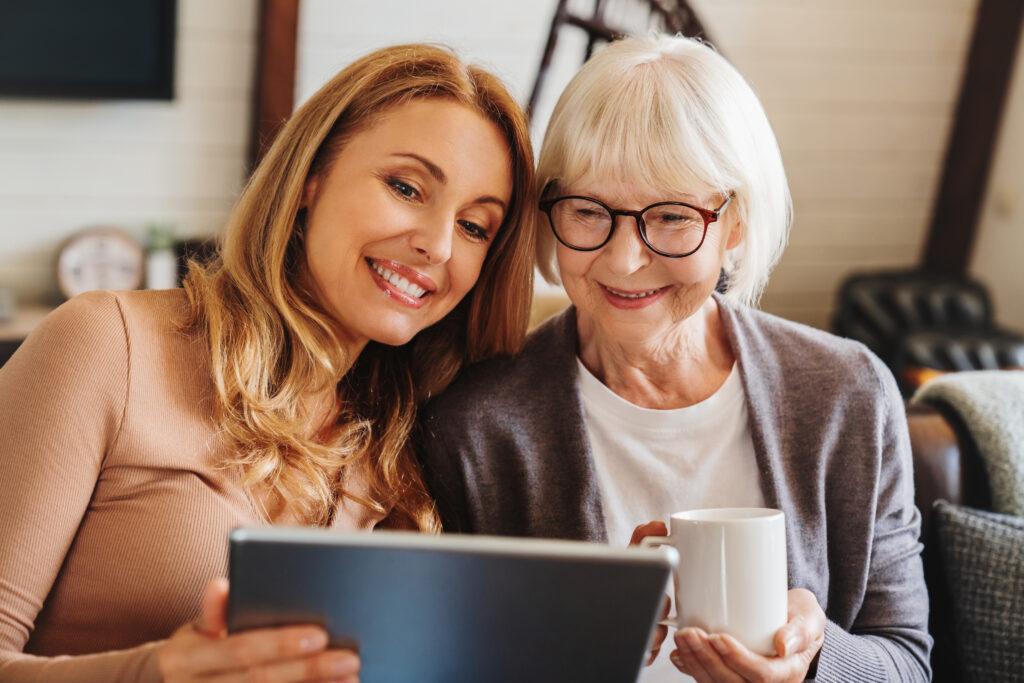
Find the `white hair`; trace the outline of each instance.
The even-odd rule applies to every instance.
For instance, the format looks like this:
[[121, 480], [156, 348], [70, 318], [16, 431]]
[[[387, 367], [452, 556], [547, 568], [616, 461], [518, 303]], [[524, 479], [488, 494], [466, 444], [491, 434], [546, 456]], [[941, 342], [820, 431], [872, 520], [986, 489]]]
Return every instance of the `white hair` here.
[[[727, 278], [726, 298], [755, 306], [787, 241], [792, 218], [792, 203], [777, 141], [758, 98], [737, 70], [709, 46], [700, 41], [679, 36], [652, 36], [621, 39], [609, 44], [588, 61], [572, 79], [558, 101], [548, 125], [539, 158], [537, 186], [544, 189], [552, 182], [564, 187], [587, 176], [620, 178], [656, 189], [692, 193], [736, 194], [729, 211], [737, 213], [744, 240], [728, 253], [724, 267]], [[538, 234], [538, 266], [545, 279], [557, 284], [554, 235], [548, 229]]]

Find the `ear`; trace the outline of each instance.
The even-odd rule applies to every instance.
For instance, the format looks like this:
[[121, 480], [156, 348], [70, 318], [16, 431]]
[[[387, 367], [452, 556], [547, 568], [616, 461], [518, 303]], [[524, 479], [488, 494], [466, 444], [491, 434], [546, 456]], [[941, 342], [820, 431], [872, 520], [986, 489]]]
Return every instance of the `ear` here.
[[320, 175], [310, 175], [306, 180], [304, 184], [301, 201], [299, 208], [310, 208], [317, 194], [320, 182]]
[[728, 224], [729, 233], [726, 242], [726, 249], [731, 250], [739, 246], [743, 241], [745, 237], [745, 227], [737, 218], [732, 218]]

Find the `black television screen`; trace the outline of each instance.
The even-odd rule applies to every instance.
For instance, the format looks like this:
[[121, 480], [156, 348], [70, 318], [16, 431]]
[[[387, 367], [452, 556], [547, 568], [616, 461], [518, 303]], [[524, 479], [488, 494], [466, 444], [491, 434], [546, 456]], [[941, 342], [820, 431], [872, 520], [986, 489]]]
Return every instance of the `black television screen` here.
[[173, 99], [176, 0], [0, 0], [0, 95], [22, 97]]

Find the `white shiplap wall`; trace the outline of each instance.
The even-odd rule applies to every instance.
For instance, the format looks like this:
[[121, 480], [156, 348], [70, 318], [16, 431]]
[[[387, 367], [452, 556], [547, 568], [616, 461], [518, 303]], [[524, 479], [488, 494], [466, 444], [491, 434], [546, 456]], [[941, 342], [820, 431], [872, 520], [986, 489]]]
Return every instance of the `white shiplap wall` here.
[[746, 76], [761, 97], [779, 139], [794, 196], [795, 218], [790, 244], [771, 281], [763, 301], [764, 309], [827, 329], [838, 285], [851, 271], [910, 266], [918, 261], [938, 180], [974, 19], [974, 0], [697, 0], [693, 2], [724, 52]]
[[[691, 0], [724, 54], [744, 73], [762, 99], [776, 129], [789, 174], [796, 207], [796, 221], [789, 246], [762, 302], [765, 309], [821, 327], [828, 327], [837, 286], [846, 275], [857, 270], [911, 266], [918, 260], [938, 179], [976, 8], [976, 0]], [[385, 44], [416, 40], [439, 40], [456, 46], [469, 59], [488, 65], [504, 76], [523, 101], [529, 93], [554, 5], [553, 0], [524, 0], [518, 3], [483, 3], [470, 0], [450, 0], [444, 4], [391, 0], [370, 4], [350, 1], [304, 0], [300, 26], [299, 97], [305, 97], [351, 58]], [[544, 124], [555, 96], [577, 65], [582, 43], [570, 28], [563, 35], [562, 47], [535, 121], [535, 144], [539, 145]]]
[[971, 272], [973, 276], [988, 284], [993, 298], [997, 319], [1000, 324], [1024, 333], [1024, 40], [1019, 46], [1012, 83], [1007, 102], [981, 220], [980, 231], [972, 259]]
[[258, 0], [179, 0], [175, 96], [174, 101], [58, 100], [0, 99], [0, 286], [12, 287], [21, 302], [50, 302], [56, 297], [53, 270], [56, 251], [63, 240], [80, 228], [98, 224], [113, 224], [143, 239], [149, 222], [172, 223], [180, 237], [212, 235], [218, 231], [244, 180], [250, 123]]
[[[827, 328], [838, 281], [854, 270], [912, 265], [918, 260], [939, 175], [977, 0], [692, 0], [723, 51], [748, 78], [761, 97], [778, 134], [796, 202], [796, 222], [789, 247], [762, 303], [767, 310]], [[182, 236], [215, 233], [243, 182], [256, 28], [256, 0], [180, 0], [177, 99], [172, 103], [0, 101], [0, 285], [14, 286], [22, 301], [52, 295], [52, 259], [57, 245], [74, 230], [95, 223], [115, 223], [140, 236], [149, 221], [173, 221]], [[441, 41], [455, 46], [464, 56], [499, 73], [524, 102], [532, 83], [556, 1], [408, 0], [302, 0], [296, 91], [300, 102], [352, 59], [379, 46], [408, 41]], [[1024, 329], [1024, 297], [1019, 296], [1019, 255], [1024, 249], [1024, 68], [1017, 68], [972, 271], [993, 289], [1001, 322]], [[536, 146], [555, 98], [576, 67], [582, 50], [581, 35], [565, 30], [535, 121]]]

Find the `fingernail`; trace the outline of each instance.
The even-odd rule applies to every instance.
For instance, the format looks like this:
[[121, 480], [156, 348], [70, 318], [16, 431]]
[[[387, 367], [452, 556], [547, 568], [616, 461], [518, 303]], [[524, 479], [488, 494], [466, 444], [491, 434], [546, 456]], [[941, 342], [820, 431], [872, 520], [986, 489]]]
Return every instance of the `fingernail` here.
[[782, 656], [788, 656], [792, 654], [795, 650], [798, 645], [798, 638], [794, 635], [790, 635], [785, 638], [783, 645], [784, 651]]
[[674, 653], [670, 655], [670, 660], [675, 667], [679, 668], [685, 668], [685, 663], [679, 654]]
[[691, 650], [696, 651], [700, 650], [702, 647], [702, 641], [698, 636], [696, 630], [692, 628], [687, 628], [682, 631], [683, 638]]
[[300, 646], [303, 651], [309, 652], [323, 649], [327, 644], [327, 634], [321, 631], [319, 632], [312, 633], [301, 640]]
[[729, 652], [729, 648], [722, 638], [717, 634], [713, 634], [709, 636], [709, 641], [713, 648], [721, 655], [725, 655]]
[[355, 673], [359, 670], [359, 659], [354, 655], [346, 653], [335, 658], [332, 664], [332, 669], [335, 674], [342, 675], [349, 675]]

